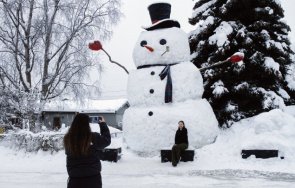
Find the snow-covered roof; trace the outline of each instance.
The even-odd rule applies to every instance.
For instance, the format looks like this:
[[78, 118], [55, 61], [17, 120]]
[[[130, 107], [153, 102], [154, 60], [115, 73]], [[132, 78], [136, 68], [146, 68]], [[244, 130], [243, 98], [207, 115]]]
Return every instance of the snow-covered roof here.
[[45, 106], [43, 111], [49, 112], [53, 112], [57, 111], [62, 112], [74, 112], [95, 113], [114, 113], [122, 107], [127, 103], [127, 99], [119, 99], [105, 100], [101, 100], [87, 99], [82, 102], [74, 100], [54, 101], [48, 102]]

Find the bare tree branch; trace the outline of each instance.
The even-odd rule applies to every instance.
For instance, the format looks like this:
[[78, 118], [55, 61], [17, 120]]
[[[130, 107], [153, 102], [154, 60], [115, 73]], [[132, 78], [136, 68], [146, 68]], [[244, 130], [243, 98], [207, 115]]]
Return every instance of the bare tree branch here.
[[[4, 92], [13, 109], [17, 109], [18, 113], [23, 117], [27, 117], [32, 112], [36, 105], [66, 93], [71, 93], [77, 95], [77, 90], [83, 90], [90, 85], [83, 82], [87, 74], [87, 70], [93, 65], [85, 41], [98, 37], [103, 40], [109, 38], [111, 34], [111, 26], [117, 23], [121, 14], [119, 9], [120, 7], [120, 0], [85, 0], [81, 1], [75, 0], [0, 0], [0, 43], [0, 86], [2, 88], [7, 88]], [[30, 104], [39, 97], [39, 103]], [[23, 106], [28, 104], [27, 108]]]

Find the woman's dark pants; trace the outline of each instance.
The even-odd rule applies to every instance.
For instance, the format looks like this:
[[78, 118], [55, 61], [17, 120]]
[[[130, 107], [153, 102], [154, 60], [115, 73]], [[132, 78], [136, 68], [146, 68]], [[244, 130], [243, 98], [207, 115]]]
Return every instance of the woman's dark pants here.
[[68, 184], [67, 188], [102, 188], [102, 185], [101, 174], [98, 175], [89, 177], [77, 178], [69, 178], [68, 180]]
[[181, 152], [182, 152], [186, 149], [188, 148], [188, 144], [184, 143], [180, 144], [177, 144], [173, 145], [172, 150], [172, 165], [175, 166], [176, 166], [180, 159]]

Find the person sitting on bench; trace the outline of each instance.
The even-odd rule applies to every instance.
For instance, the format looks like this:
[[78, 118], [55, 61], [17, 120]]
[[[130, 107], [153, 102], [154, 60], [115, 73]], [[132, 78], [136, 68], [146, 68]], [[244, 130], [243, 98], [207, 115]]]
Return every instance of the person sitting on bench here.
[[182, 152], [186, 149], [188, 148], [188, 142], [187, 129], [185, 127], [184, 121], [179, 121], [178, 124], [178, 130], [176, 131], [175, 138], [175, 143], [172, 148], [172, 164], [175, 168], [176, 167], [178, 162], [179, 162], [181, 153]]

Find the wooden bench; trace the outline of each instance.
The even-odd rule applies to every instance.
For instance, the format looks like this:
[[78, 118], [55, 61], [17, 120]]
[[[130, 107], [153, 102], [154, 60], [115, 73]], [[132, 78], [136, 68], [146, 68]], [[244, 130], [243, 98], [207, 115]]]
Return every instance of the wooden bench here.
[[[279, 151], [277, 150], [267, 150], [263, 149], [263, 150], [258, 149], [254, 149], [252, 150], [242, 150], [241, 153], [243, 159], [245, 159], [251, 156], [252, 155], [253, 155], [257, 158], [267, 159], [268, 158], [278, 157], [279, 155]], [[282, 156], [279, 158], [284, 159], [284, 157]]]
[[122, 149], [120, 148], [106, 148], [102, 150], [101, 156], [101, 160], [105, 161], [116, 162], [121, 158], [122, 153]]
[[[189, 149], [185, 150], [185, 151], [181, 153], [180, 161], [186, 162], [189, 161], [194, 161], [194, 154], [195, 154], [194, 150], [190, 149]], [[171, 162], [172, 160], [172, 150], [170, 149], [162, 149], [161, 152], [161, 161], [162, 163], [167, 162]]]

